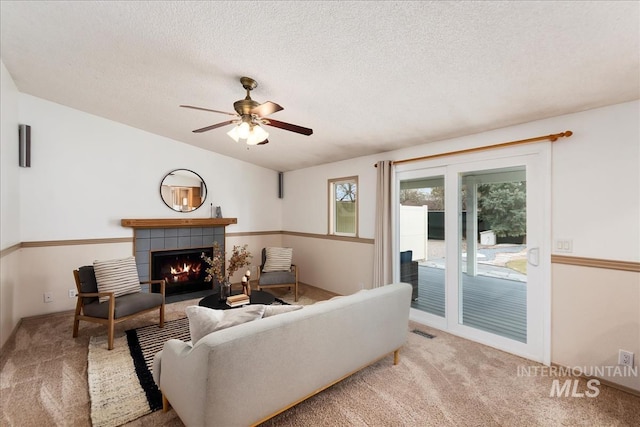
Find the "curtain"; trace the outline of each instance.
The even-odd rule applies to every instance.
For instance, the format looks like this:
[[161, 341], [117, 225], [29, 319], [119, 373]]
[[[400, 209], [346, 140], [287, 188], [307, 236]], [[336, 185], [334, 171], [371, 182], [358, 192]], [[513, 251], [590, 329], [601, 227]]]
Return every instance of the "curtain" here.
[[374, 262], [373, 287], [380, 287], [392, 283], [392, 256], [391, 251], [392, 247], [391, 234], [391, 210], [392, 206], [391, 201], [392, 169], [391, 161], [378, 161], [377, 167], [376, 215], [375, 220]]

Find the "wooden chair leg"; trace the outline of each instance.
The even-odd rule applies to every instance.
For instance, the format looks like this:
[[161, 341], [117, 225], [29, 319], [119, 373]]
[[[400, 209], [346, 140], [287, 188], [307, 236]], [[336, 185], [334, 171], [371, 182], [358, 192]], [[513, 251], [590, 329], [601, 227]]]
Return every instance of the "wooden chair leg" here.
[[159, 313], [159, 327], [162, 328], [164, 327], [164, 321], [165, 309], [165, 305], [164, 303], [160, 306]]
[[114, 347], [114, 338], [115, 326], [115, 322], [111, 321], [108, 325], [108, 350], [112, 350]]
[[78, 335], [79, 329], [79, 321], [78, 316], [79, 316], [81, 312], [82, 302], [80, 298], [81, 297], [78, 297], [75, 311], [73, 329], [73, 336], [75, 339]]
[[78, 335], [79, 329], [79, 319], [75, 318], [74, 317], [73, 332], [73, 336], [75, 339]]

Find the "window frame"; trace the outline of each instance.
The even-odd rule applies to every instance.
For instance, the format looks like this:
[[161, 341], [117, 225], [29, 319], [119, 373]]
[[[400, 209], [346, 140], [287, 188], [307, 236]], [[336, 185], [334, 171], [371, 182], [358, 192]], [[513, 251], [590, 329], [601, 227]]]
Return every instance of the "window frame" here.
[[[334, 178], [328, 180], [328, 197], [329, 201], [328, 208], [328, 235], [347, 237], [359, 237], [359, 187], [358, 176], [350, 176], [348, 177]], [[351, 233], [337, 232], [335, 228], [336, 226], [336, 200], [335, 193], [336, 185], [351, 183], [355, 185], [355, 199], [354, 226], [355, 232]]]

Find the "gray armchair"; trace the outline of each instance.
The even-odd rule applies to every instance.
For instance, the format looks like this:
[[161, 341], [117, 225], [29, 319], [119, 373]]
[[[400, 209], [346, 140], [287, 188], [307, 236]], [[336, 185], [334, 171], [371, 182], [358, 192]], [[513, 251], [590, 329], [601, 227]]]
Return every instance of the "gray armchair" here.
[[267, 258], [267, 251], [265, 247], [262, 250], [261, 264], [258, 268], [257, 289], [260, 290], [267, 288], [288, 287], [294, 287], [294, 301], [298, 302], [298, 267], [293, 263], [288, 270], [264, 272], [264, 269]]
[[[159, 309], [159, 327], [164, 327], [165, 285], [165, 280], [154, 280], [142, 282], [150, 284], [150, 288], [155, 285], [160, 293], [140, 292], [114, 297], [114, 292], [99, 292], [93, 266], [83, 266], [73, 272], [78, 293], [73, 328], [73, 337], [78, 337], [79, 323], [82, 320], [107, 325], [108, 337], [108, 350], [113, 349], [115, 324], [154, 310]], [[108, 301], [100, 303], [98, 297], [108, 297]]]

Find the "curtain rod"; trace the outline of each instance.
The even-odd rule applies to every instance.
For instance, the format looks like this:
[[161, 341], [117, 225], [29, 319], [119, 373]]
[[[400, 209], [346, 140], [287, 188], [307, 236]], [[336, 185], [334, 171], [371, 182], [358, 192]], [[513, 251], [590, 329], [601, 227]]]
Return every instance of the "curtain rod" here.
[[[572, 131], [568, 130], [561, 133], [553, 134], [508, 142], [495, 144], [487, 146], [473, 148], [454, 151], [406, 159], [391, 161], [391, 164], [394, 165], [418, 161], [453, 155], [475, 152], [504, 147], [528, 143], [545, 140], [549, 140], [553, 143], [562, 137], [570, 137], [573, 133]], [[377, 167], [376, 163], [373, 167]]]

